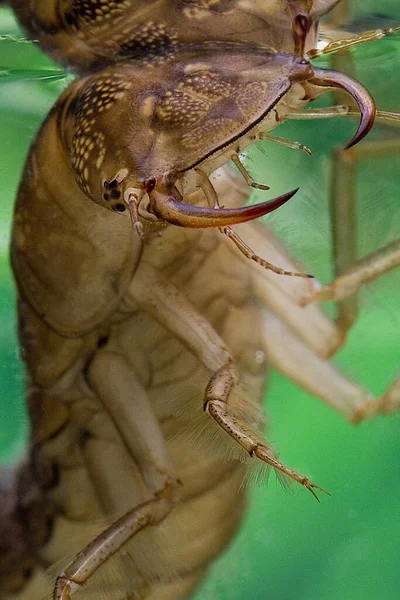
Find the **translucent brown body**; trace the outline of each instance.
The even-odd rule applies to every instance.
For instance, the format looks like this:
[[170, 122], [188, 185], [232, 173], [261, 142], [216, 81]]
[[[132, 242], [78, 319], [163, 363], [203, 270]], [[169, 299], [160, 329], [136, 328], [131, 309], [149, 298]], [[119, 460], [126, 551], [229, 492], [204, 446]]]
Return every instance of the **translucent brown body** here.
[[[18, 500], [26, 528], [24, 536], [42, 564], [49, 565], [76, 552], [98, 532], [100, 526], [91, 524], [106, 514], [111, 519], [151, 497], [150, 486], [121, 439], [121, 435], [93, 389], [93, 382], [102, 378], [111, 388], [119, 376], [112, 373], [112, 357], [121, 356], [144, 389], [160, 428], [160, 434], [167, 440], [188, 429], [201, 414], [201, 398], [208, 379], [207, 372], [193, 353], [149, 315], [134, 306], [127, 290], [113, 314], [87, 334], [75, 339], [58, 335], [38, 318], [23, 300], [20, 304], [21, 333], [31, 378], [29, 401], [32, 426], [32, 457], [20, 479]], [[135, 543], [131, 552], [132, 562], [125, 556], [120, 567], [125, 574], [121, 594], [137, 587], [139, 576], [132, 568], [132, 564], [149, 571], [153, 578], [179, 578], [162, 592], [157, 585], [150, 598], [182, 598], [202, 577], [207, 564], [232, 536], [240, 520], [244, 505], [244, 496], [238, 490], [243, 477], [243, 465], [212, 456], [188, 443], [179, 438], [166, 443], [172, 473], [181, 481], [176, 509], [164, 525], [161, 538], [166, 555], [157, 555], [157, 532], [142, 544], [151, 557], [141, 566], [143, 547]], [[217, 231], [194, 232], [170, 227], [149, 231], [141, 261], [141, 269], [152, 266], [180, 289], [232, 348], [241, 367], [243, 380], [252, 398], [262, 398], [265, 379], [265, 363], [256, 359], [261, 346], [254, 334], [260, 311], [252, 296], [251, 275], [243, 262]], [[72, 194], [61, 199], [69, 205], [68, 215], [56, 206], [61, 172], [54, 176], [47, 152], [42, 163], [40, 145], [35, 151], [35, 161], [45, 179], [45, 188], [34, 192], [53, 202], [52, 219], [74, 218], [77, 225], [88, 220], [83, 207], [93, 208], [77, 189], [67, 170], [61, 179]], [[107, 236], [114, 234], [121, 246], [131, 250], [135, 235], [128, 220], [107, 211]], [[20, 209], [33, 192], [29, 179], [21, 188]], [[37, 575], [21, 597], [36, 598], [35, 587], [43, 576]], [[41, 139], [45, 147], [55, 118], [47, 124]], [[155, 441], [153, 427], [142, 421], [144, 431], [149, 427], [149, 449]], [[135, 396], [129, 388], [125, 390], [132, 403], [130, 410], [135, 411]], [[32, 477], [38, 490], [37, 496], [31, 499]], [[88, 370], [98, 368], [103, 374], [88, 375]], [[207, 420], [206, 426], [213, 429], [215, 424]], [[76, 202], [83, 204], [78, 210], [72, 206]], [[96, 227], [96, 241], [102, 238]], [[238, 339], [236, 327], [243, 332]], [[120, 597], [114, 590], [112, 597]]]
[[[174, 508], [160, 527], [150, 527], [125, 545], [123, 551], [113, 558], [112, 576], [102, 575], [101, 589], [115, 598], [183, 599], [203, 576], [208, 563], [230, 540], [241, 518], [245, 499], [239, 489], [245, 467], [239, 460], [226, 460], [231, 450], [229, 436], [222, 437], [216, 455], [204, 448], [218, 431], [215, 423], [201, 414], [201, 400], [211, 373], [189, 339], [174, 331], [165, 313], [159, 318], [140, 304], [140, 287], [151, 281], [165, 282], [166, 301], [177, 289], [178, 307], [181, 296], [227, 346], [238, 365], [241, 386], [231, 400], [236, 412], [243, 410], [243, 399], [260, 403], [265, 383], [264, 307], [255, 300], [255, 275], [218, 231], [197, 232], [144, 221], [144, 238], [142, 242], [127, 219], [95, 205], [110, 201], [98, 194], [120, 168], [126, 147], [118, 148], [119, 132], [97, 146], [99, 167], [107, 167], [95, 183], [85, 172], [86, 152], [90, 157], [92, 138], [80, 148], [75, 129], [80, 109], [84, 119], [104, 106], [80, 95], [81, 81], [61, 100], [46, 121], [28, 159], [16, 209], [12, 259], [19, 290], [20, 335], [29, 374], [29, 407], [32, 426], [31, 456], [18, 476], [17, 495], [10, 494], [5, 509], [10, 519], [9, 539], [21, 535], [24, 541], [8, 554], [12, 575], [4, 571], [6, 598], [40, 599], [46, 586], [43, 568], [77, 552], [117, 516], [160, 495], [160, 480], [167, 486], [174, 480]], [[115, 32], [78, 18], [80, 3], [62, 19], [58, 2], [36, 12], [35, 2], [23, 7], [15, 0], [16, 9], [26, 27], [57, 58], [83, 72], [110, 64], [128, 52], [134, 60], [150, 61], [148, 30], [149, 14], [154, 15], [154, 3], [114, 3], [117, 14]], [[215, 40], [217, 26], [236, 42], [246, 42], [244, 15], [253, 41], [255, 31], [262, 32], [257, 40], [293, 53], [292, 10], [287, 2], [270, 3], [270, 29], [262, 10], [266, 3], [257, 3], [243, 14], [234, 2], [190, 3], [157, 3], [157, 20], [164, 25], [152, 30], [156, 51], [166, 56], [178, 44]], [[216, 181], [220, 204], [240, 203], [246, 196], [228, 180]], [[169, 170], [168, 144], [153, 162], [134, 165], [140, 176], [155, 176], [154, 161], [163, 173]], [[316, 20], [337, 2], [297, 2]], [[312, 313], [330, 332], [332, 349], [339, 343], [329, 321], [317, 310]], [[122, 22], [140, 40], [139, 49], [117, 31]], [[257, 411], [249, 402], [247, 418], [255, 430], [262, 424]], [[303, 87], [299, 105], [317, 93], [312, 83]], [[194, 150], [200, 157], [182, 166], [188, 169], [204, 159], [205, 151], [197, 144]], [[91, 581], [82, 598], [96, 597], [96, 581]], [[297, 90], [297, 71], [292, 80], [285, 72], [284, 81]], [[196, 185], [184, 179], [181, 192], [192, 192]], [[137, 156], [151, 156], [140, 139]], [[195, 205], [208, 205], [199, 192], [191, 201]], [[296, 295], [312, 292], [313, 286], [307, 283]], [[118, 199], [110, 191], [111, 204], [118, 211]], [[221, 163], [209, 161], [207, 175]], [[111, 51], [103, 54], [106, 35]], [[65, 116], [69, 111], [76, 120], [74, 125]], [[244, 115], [243, 120], [252, 123], [253, 115]], [[202, 25], [188, 29], [188, 22]], [[177, 137], [171, 136], [176, 153]], [[123, 86], [114, 93], [124, 95]], [[289, 63], [283, 58], [283, 71]]]
[[[260, 329], [261, 308], [256, 303], [252, 289], [252, 276], [240, 255], [217, 230], [198, 232], [150, 223], [146, 228], [143, 248], [128, 219], [91, 203], [79, 188], [65, 156], [58, 128], [65, 102], [61, 101], [47, 120], [29, 156], [16, 207], [12, 262], [23, 291], [19, 302], [20, 334], [30, 379], [28, 399], [32, 431], [30, 459], [18, 475], [17, 492], [7, 496], [8, 526], [7, 536], [14, 549], [6, 556], [13, 573], [6, 567], [2, 584], [6, 598], [39, 598], [53, 587], [52, 577], [45, 578], [43, 568], [77, 552], [109, 522], [129, 508], [147, 500], [152, 495], [151, 468], [148, 483], [140, 447], [136, 457], [132, 456], [94, 388], [101, 378], [111, 388], [121, 376], [112, 372], [112, 356], [122, 357], [148, 398], [149, 407], [160, 427], [142, 422], [143, 432], [149, 427], [149, 455], [153, 444], [171, 466], [169, 472], [179, 480], [177, 507], [162, 527], [162, 534], [146, 532], [149, 539], [134, 545], [113, 569], [121, 573], [115, 584], [111, 575], [110, 594], [118, 599], [131, 590], [138, 594], [144, 579], [143, 598], [184, 598], [203, 576], [207, 565], [231, 538], [240, 521], [244, 506], [244, 493], [238, 491], [244, 475], [242, 462], [225, 460], [230, 447], [222, 444], [216, 456], [191, 441], [190, 428], [205, 418], [201, 410], [201, 399], [210, 375], [196, 356], [155, 319], [139, 308], [129, 294], [139, 262], [142, 273], [152, 267], [182, 293], [231, 348], [240, 368], [243, 388], [251, 399], [261, 401], [265, 382], [265, 363], [259, 356], [263, 346], [252, 328]], [[247, 194], [221, 178], [216, 184], [222, 203], [242, 202]], [[203, 445], [215, 434], [216, 424], [206, 419]], [[134, 414], [138, 409], [136, 397], [126, 385], [124, 394], [129, 396]], [[96, 594], [96, 583], [83, 594], [85, 598]], [[149, 579], [156, 587], [146, 596]], [[13, 542], [18, 535], [25, 539], [19, 546]], [[101, 584], [101, 590], [107, 589], [107, 575]], [[187, 440], [178, 436], [189, 429]], [[199, 193], [193, 201], [205, 202]], [[173, 583], [157, 584], [159, 578]], [[89, 374], [98, 367], [101, 374]], [[34, 298], [35, 311], [28, 300]]]

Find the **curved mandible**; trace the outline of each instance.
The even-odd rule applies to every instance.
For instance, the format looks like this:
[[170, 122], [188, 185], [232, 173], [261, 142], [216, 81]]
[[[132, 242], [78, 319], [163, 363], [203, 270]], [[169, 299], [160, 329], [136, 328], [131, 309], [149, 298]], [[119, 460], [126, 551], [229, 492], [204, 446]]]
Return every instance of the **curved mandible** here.
[[271, 200], [251, 206], [235, 208], [221, 208], [201, 207], [181, 202], [171, 194], [167, 194], [160, 192], [155, 189], [148, 192], [150, 201], [150, 208], [157, 217], [167, 222], [178, 226], [192, 228], [203, 228], [222, 227], [246, 222], [263, 216], [275, 210], [280, 207], [293, 197], [298, 190], [298, 188], [281, 196]]
[[361, 112], [361, 119], [357, 131], [345, 147], [347, 149], [355, 145], [365, 137], [372, 127], [374, 123], [376, 114], [376, 108], [374, 100], [366, 88], [357, 81], [348, 75], [336, 71], [323, 69], [313, 67], [315, 77], [310, 80], [310, 83], [320, 86], [327, 87], [337, 87], [343, 89], [351, 95], [359, 107]]

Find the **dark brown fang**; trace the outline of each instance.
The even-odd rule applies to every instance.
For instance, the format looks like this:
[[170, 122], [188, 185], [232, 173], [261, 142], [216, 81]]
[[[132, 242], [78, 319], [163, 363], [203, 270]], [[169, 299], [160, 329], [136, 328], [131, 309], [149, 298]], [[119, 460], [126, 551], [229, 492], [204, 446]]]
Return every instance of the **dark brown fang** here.
[[149, 193], [150, 203], [151, 208], [154, 214], [160, 219], [181, 227], [199, 228], [222, 227], [241, 223], [258, 218], [277, 209], [287, 202], [298, 190], [298, 188], [279, 197], [269, 201], [251, 206], [247, 206], [238, 208], [215, 208], [199, 207], [181, 202], [175, 198], [172, 194], [167, 195], [160, 192], [155, 189]]
[[352, 96], [360, 108], [361, 114], [361, 120], [357, 132], [345, 147], [347, 149], [355, 145], [365, 137], [372, 127], [376, 116], [376, 109], [374, 101], [369, 92], [356, 80], [349, 76], [339, 72], [317, 68], [314, 67], [313, 70], [316, 76], [309, 82], [320, 86], [337, 87], [345, 90]]

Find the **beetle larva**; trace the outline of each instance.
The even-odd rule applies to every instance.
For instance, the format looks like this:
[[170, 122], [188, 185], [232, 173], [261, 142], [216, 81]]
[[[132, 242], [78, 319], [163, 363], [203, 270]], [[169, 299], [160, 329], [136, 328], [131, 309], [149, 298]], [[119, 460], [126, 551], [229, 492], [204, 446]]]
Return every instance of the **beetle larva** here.
[[[207, 285], [202, 281], [203, 258], [206, 253], [211, 253], [210, 263], [216, 267], [221, 262], [224, 266], [224, 274], [230, 260], [234, 260], [230, 276], [235, 281], [239, 279], [243, 282], [243, 287], [250, 290], [250, 288], [260, 286], [259, 282], [251, 283], [253, 270], [249, 271], [250, 284], [244, 272], [238, 277], [237, 270], [246, 268], [241, 266], [240, 259], [225, 259], [225, 251], [230, 257], [231, 251], [225, 250], [225, 242], [215, 246], [213, 241], [211, 245], [205, 248], [200, 245], [200, 241], [194, 242], [193, 240], [203, 239], [203, 236], [195, 238], [193, 233], [189, 235], [186, 230], [178, 236], [175, 229], [162, 229], [161, 232], [157, 232], [157, 226], [151, 224], [145, 234], [148, 236], [147, 243], [139, 268], [146, 264], [140, 298], [135, 296], [139, 293], [136, 289], [131, 299], [125, 292], [123, 301], [118, 308], [111, 306], [112, 320], [108, 321], [107, 319], [98, 324], [95, 317], [96, 325], [85, 325], [84, 330], [74, 330], [76, 322], [73, 320], [80, 316], [76, 310], [64, 312], [62, 325], [60, 326], [58, 320], [63, 307], [54, 302], [52, 307], [46, 307], [44, 311], [30, 298], [27, 299], [33, 303], [36, 312], [43, 320], [41, 323], [29, 306], [21, 306], [21, 327], [31, 374], [34, 381], [39, 388], [51, 387], [51, 397], [49, 391], [32, 390], [32, 418], [36, 419], [34, 429], [38, 438], [35, 438], [37, 446], [32, 450], [32, 468], [35, 469], [35, 477], [38, 478], [38, 497], [32, 499], [31, 474], [27, 473], [27, 480], [21, 479], [21, 488], [27, 487], [25, 496], [25, 490], [20, 488], [20, 500], [26, 498], [26, 505], [21, 502], [20, 511], [26, 511], [29, 514], [26, 525], [29, 531], [35, 526], [37, 529], [30, 531], [32, 545], [43, 545], [47, 532], [45, 526], [49, 526], [48, 518], [51, 520], [53, 515], [52, 511], [61, 503], [63, 508], [63, 516], [58, 516], [58, 526], [64, 517], [67, 521], [68, 517], [73, 520], [79, 514], [86, 511], [82, 507], [84, 499], [74, 497], [72, 500], [70, 487], [70, 507], [67, 501], [68, 492], [63, 500], [57, 498], [62, 488], [59, 480], [60, 475], [54, 472], [57, 469], [52, 462], [54, 460], [53, 451], [56, 455], [62, 472], [63, 469], [69, 473], [65, 477], [71, 477], [71, 485], [75, 489], [80, 477], [79, 470], [82, 477], [83, 465], [88, 465], [93, 480], [98, 484], [102, 507], [93, 506], [93, 494], [88, 490], [88, 498], [90, 498], [90, 514], [92, 518], [101, 513], [101, 508], [113, 514], [121, 514], [125, 510], [132, 506], [132, 500], [136, 493], [141, 500], [146, 500], [146, 490], [142, 497], [139, 490], [143, 485], [139, 474], [132, 490], [127, 479], [125, 483], [127, 489], [124, 494], [121, 490], [120, 478], [116, 484], [111, 478], [117, 473], [118, 452], [121, 452], [121, 472], [126, 468], [126, 446], [139, 462], [139, 472], [141, 472], [147, 486], [147, 492], [154, 486], [154, 481], [159, 482], [160, 473], [165, 475], [166, 464], [161, 461], [162, 465], [154, 465], [146, 458], [147, 452], [143, 452], [144, 448], [150, 455], [153, 451], [157, 453], [157, 424], [155, 424], [151, 414], [146, 412], [148, 409], [145, 402], [141, 404], [141, 389], [144, 387], [149, 394], [157, 389], [157, 396], [153, 399], [157, 408], [159, 403], [164, 404], [158, 408], [162, 412], [156, 416], [166, 419], [166, 414], [176, 418], [173, 427], [179, 427], [179, 419], [183, 419], [183, 423], [192, 416], [188, 407], [192, 401], [195, 406], [198, 401], [199, 392], [188, 390], [185, 385], [185, 396], [190, 396], [186, 403], [185, 411], [180, 403], [182, 400], [179, 385], [182, 384], [182, 378], [188, 379], [191, 367], [186, 367], [187, 371], [183, 369], [185, 363], [181, 356], [188, 356], [184, 346], [179, 345], [179, 342], [165, 338], [165, 329], [172, 329], [177, 336], [180, 333], [173, 328], [185, 326], [187, 328], [193, 327], [193, 320], [196, 316], [192, 311], [189, 322], [176, 324], [169, 315], [156, 306], [157, 277], [155, 277], [154, 266], [152, 271], [152, 246], [155, 246], [155, 253], [159, 258], [156, 258], [155, 269], [162, 270], [168, 280], [163, 284], [163, 302], [172, 298], [175, 301], [180, 301], [176, 289], [187, 289], [191, 302], [203, 311], [206, 311], [208, 320], [218, 332], [221, 319], [229, 313], [228, 322], [231, 319], [237, 329], [241, 318], [248, 319], [253, 323], [257, 322], [257, 318], [252, 316], [253, 309], [249, 307], [246, 311], [240, 311], [243, 316], [235, 315], [235, 305], [242, 307], [243, 295], [245, 296], [245, 305], [247, 306], [248, 292], [244, 293], [241, 286], [236, 287], [231, 281], [229, 285], [234, 293], [233, 297], [228, 294], [221, 306], [218, 301], [218, 286], [214, 289], [211, 284], [217, 278], [211, 266], [207, 270]], [[68, 171], [63, 176], [60, 169], [54, 183], [51, 173], [53, 162], [49, 164], [49, 155], [45, 155], [45, 159], [41, 159], [40, 146], [36, 148], [36, 157], [32, 163], [32, 170], [39, 169], [44, 186], [57, 185], [57, 193], [59, 189], [59, 181], [68, 182], [66, 185], [67, 190], [71, 190], [73, 193], [69, 193], [66, 190], [63, 200], [69, 204], [63, 203], [59, 213], [55, 209], [56, 203], [46, 210], [43, 210], [50, 195], [47, 194], [42, 197], [40, 192], [37, 195], [44, 203], [36, 222], [30, 218], [28, 227], [25, 226], [18, 231], [18, 220], [16, 225], [16, 251], [26, 252], [26, 243], [29, 244], [30, 228], [34, 226], [36, 239], [40, 239], [39, 230], [46, 218], [52, 222], [47, 234], [49, 247], [53, 244], [59, 246], [63, 240], [61, 234], [63, 219], [77, 219], [80, 221], [85, 221], [83, 212], [88, 211], [87, 222], [83, 224], [87, 239], [90, 239], [92, 248], [101, 248], [101, 255], [105, 254], [105, 259], [113, 261], [115, 258], [120, 260], [120, 256], [114, 257], [113, 249], [117, 246], [121, 251], [128, 249], [134, 254], [133, 244], [139, 244], [139, 239], [133, 235], [130, 229], [119, 224], [123, 222], [116, 215], [114, 218], [108, 214], [107, 217], [97, 217], [97, 213], [90, 204], [75, 212], [73, 204], [76, 195], [80, 195], [71, 179], [68, 180]], [[64, 108], [67, 114], [70, 109], [70, 115], [77, 117], [78, 124], [75, 127], [79, 127], [79, 115], [84, 114], [87, 108], [90, 111], [90, 105], [85, 107], [85, 102], [90, 101], [92, 97], [84, 91], [81, 98], [71, 108], [72, 101], [67, 93], [48, 121], [42, 133], [41, 144], [49, 150], [50, 144], [46, 144], [46, 136], [51, 128], [57, 126], [54, 124], [55, 116], [62, 120]], [[110, 202], [117, 209], [122, 195], [119, 187], [124, 182], [124, 168], [115, 170], [100, 182], [103, 194], [110, 196], [107, 198], [101, 198], [101, 202]], [[118, 405], [127, 395], [124, 392], [134, 386], [137, 391], [137, 410], [142, 410], [141, 421], [121, 411], [126, 410], [126, 407]], [[132, 347], [136, 346], [136, 339], [145, 340], [148, 338], [153, 345], [155, 339], [159, 338], [159, 345], [164, 344], [163, 356], [153, 357], [151, 348], [144, 343], [144, 358], [140, 349], [137, 354], [133, 353]], [[107, 444], [112, 444], [108, 446], [108, 454], [111, 447], [115, 461], [99, 472], [98, 465], [96, 465], [96, 445], [102, 444], [107, 455]], [[242, 357], [243, 350], [248, 344], [246, 340], [231, 341], [228, 331], [225, 332], [226, 322], [221, 326], [229, 346], [238, 346], [238, 356], [235, 354], [240, 365], [246, 364], [246, 357]], [[45, 249], [42, 255], [40, 246], [29, 252], [29, 260], [41, 261], [43, 265], [58, 254]], [[43, 562], [48, 562], [48, 553], [54, 551], [50, 563], [57, 558], [57, 546], [52, 532], [52, 540], [37, 552], [41, 556]], [[254, 369], [258, 372], [261, 367], [257, 363], [256, 356], [259, 349], [262, 348], [262, 341], [251, 340], [255, 349], [251, 351], [250, 372]], [[80, 164], [80, 154], [85, 159], [85, 152], [80, 153], [78, 143], [76, 153], [76, 165], [74, 165], [81, 173], [81, 186], [90, 185], [85, 176], [85, 166]], [[95, 403], [93, 394], [94, 391], [98, 393], [112, 418], [117, 423], [118, 435], [108, 416], [101, 414], [101, 407]], [[103, 300], [103, 295], [89, 294], [86, 300], [80, 296], [79, 302], [81, 302], [85, 310], [95, 308], [95, 300]], [[109, 380], [107, 376], [103, 376], [111, 368], [116, 368], [113, 384], [126, 376], [125, 384], [119, 388], [116, 384], [114, 390], [107, 387]], [[74, 277], [73, 262], [66, 257], [58, 255], [61, 260], [56, 268], [58, 273], [61, 268], [67, 267], [67, 272]], [[104, 284], [115, 289], [116, 283], [112, 276], [112, 263], [107, 263], [107, 269], [104, 269]], [[184, 576], [177, 584], [172, 584], [174, 598], [180, 594], [179, 587], [190, 586], [193, 582], [189, 577], [185, 580]], [[82, 242], [80, 234], [76, 236], [76, 243], [71, 243], [73, 227], [68, 237], [65, 252], [74, 250], [75, 244], [78, 248]], [[62, 452], [62, 461], [57, 442], [54, 444], [54, 437], [60, 432], [68, 438], [62, 441], [67, 443]], [[114, 158], [118, 158], [118, 148], [106, 147], [107, 163], [111, 164]], [[150, 197], [153, 194], [154, 203], [159, 198], [154, 191], [152, 180], [144, 182], [144, 189]], [[175, 381], [176, 389], [168, 378], [172, 371], [172, 364], [180, 364], [179, 376], [176, 370], [178, 381]], [[146, 302], [146, 313], [151, 312], [151, 305], [157, 310], [155, 322], [140, 310], [141, 302]], [[111, 223], [118, 223], [122, 228], [120, 232], [118, 227], [118, 244], [111, 239]], [[187, 339], [187, 332], [181, 336], [196, 355], [200, 352], [196, 340], [191, 341]], [[143, 110], [143, 117], [147, 117], [154, 107], [151, 94], [146, 98], [146, 113]], [[216, 364], [215, 356], [212, 356], [212, 364], [205, 362], [208, 368], [199, 377], [206, 382], [207, 379], [207, 370], [212, 371]], [[73, 138], [68, 130], [68, 122], [66, 124], [62, 142], [69, 146]], [[174, 533], [174, 541], [169, 547], [180, 546], [178, 537], [180, 519], [177, 517], [177, 508], [174, 515], [178, 521], [178, 527]], [[156, 383], [152, 380], [151, 371], [158, 372], [157, 378], [162, 379], [162, 371], [165, 371], [167, 379], [163, 382]], [[154, 429], [146, 434], [148, 440], [151, 440], [153, 445], [150, 447], [140, 434], [153, 423]], [[63, 543], [66, 537], [62, 529], [57, 542], [63, 553], [66, 552]], [[181, 192], [185, 194], [191, 191], [191, 181], [183, 181]], [[40, 504], [40, 518], [44, 523], [35, 523], [32, 516]], [[179, 571], [179, 561], [177, 559], [172, 567], [167, 561], [166, 571]], [[84, 256], [86, 261], [90, 257], [86, 266], [86, 278], [92, 271], [90, 261], [93, 255]], [[147, 565], [139, 564], [137, 552], [135, 554], [135, 565], [138, 570], [146, 568]], [[210, 58], [207, 52], [196, 54], [196, 60], [201, 56], [202, 62]], [[61, 303], [65, 301], [65, 294], [74, 291], [63, 286]], [[154, 285], [150, 299], [145, 294], [149, 283]], [[79, 356], [75, 368], [70, 368], [71, 355], [75, 363], [76, 351]], [[160, 388], [167, 386], [169, 391], [161, 400]], [[189, 480], [184, 477], [184, 494], [190, 489]], [[90, 155], [92, 139], [87, 144], [84, 138], [83, 150], [87, 148]], [[108, 220], [106, 233], [101, 234], [102, 221]], [[260, 58], [256, 48], [249, 52], [252, 58]], [[189, 255], [184, 249], [196, 247], [200, 253], [194, 252]], [[35, 283], [35, 289], [32, 287], [33, 295], [42, 282], [42, 277]], [[207, 483], [210, 483], [210, 463], [207, 462]], [[128, 559], [126, 565], [123, 564], [121, 568], [129, 571], [132, 568]], [[111, 94], [109, 89], [104, 89], [108, 84], [106, 83], [103, 90], [95, 89], [96, 92], [104, 91], [106, 96]], [[140, 188], [133, 186], [132, 196], [140, 194]], [[195, 528], [195, 519], [190, 519], [190, 528], [193, 534]], [[206, 528], [203, 513], [201, 514], [201, 531]], [[229, 514], [229, 527], [234, 527], [233, 514]], [[195, 378], [191, 377], [194, 388], [203, 389], [205, 385], [195, 385]], [[44, 287], [51, 289], [54, 286], [46, 278]], [[315, 319], [320, 319], [329, 330], [329, 324], [321, 315]], [[59, 346], [59, 336], [53, 330], [60, 332], [63, 343], [62, 348]], [[212, 54], [212, 60], [217, 61], [218, 58], [215, 47]], [[227, 511], [227, 504], [220, 502], [220, 510]], [[207, 547], [207, 560], [211, 559], [210, 544]], [[211, 510], [211, 515], [207, 515], [219, 520], [218, 514]], [[58, 355], [61, 362], [57, 365], [57, 350], [59, 347], [62, 355]], [[224, 259], [220, 259], [218, 247], [221, 245]], [[189, 274], [198, 270], [199, 280]], [[207, 328], [204, 330], [208, 337], [215, 335]], [[234, 498], [234, 505], [238, 509], [240, 504], [237, 497]], [[18, 280], [22, 288], [25, 286], [25, 278]], [[173, 442], [169, 444], [169, 454], [173, 454]], [[137, 440], [131, 441], [132, 432], [136, 432]], [[150, 206], [153, 212], [160, 212], [157, 206]], [[135, 284], [140, 281], [139, 272], [136, 272]], [[42, 422], [39, 408], [40, 406], [45, 414]], [[19, 268], [31, 269], [29, 262]], [[239, 328], [249, 332], [249, 330], [245, 323]], [[134, 479], [133, 469], [129, 462], [130, 475]], [[126, 370], [125, 359], [128, 355], [129, 369]], [[129, 590], [129, 576], [127, 574], [125, 584]], [[216, 490], [212, 488], [213, 498], [217, 501]], [[213, 73], [220, 74], [217, 63]], [[155, 578], [166, 575], [156, 571]], [[66, 420], [65, 409], [72, 413]], [[183, 569], [190, 570], [186, 559]], [[43, 355], [39, 352], [39, 345], [43, 344]], [[199, 485], [199, 473], [196, 473], [196, 485]], [[125, 88], [118, 89], [117, 94], [123, 94]], [[169, 402], [164, 399], [170, 393], [172, 397]], [[47, 488], [45, 500], [42, 498], [44, 488]], [[225, 544], [219, 534], [218, 544]], [[219, 211], [219, 215], [212, 214], [215, 219], [225, 212]], [[227, 471], [227, 463], [223, 463], [223, 472]], [[106, 402], [108, 398], [112, 399], [112, 407]], [[64, 399], [66, 404], [61, 408], [58, 406]], [[52, 232], [56, 232], [59, 236], [52, 239]], [[220, 472], [213, 474], [220, 481]], [[217, 164], [211, 163], [210, 170], [213, 170]], [[79, 92], [82, 88], [79, 82], [76, 88]], [[96, 289], [100, 284], [96, 274]], [[96, 235], [91, 238], [89, 236], [91, 230]], [[185, 305], [181, 305], [181, 312], [185, 312]], [[100, 97], [98, 108], [103, 108]], [[50, 329], [46, 329], [45, 323], [50, 323]], [[145, 89], [154, 88], [146, 83]], [[185, 554], [191, 553], [186, 545]], [[261, 393], [253, 391], [255, 398]], [[115, 498], [115, 491], [118, 489], [118, 499]], [[219, 200], [223, 205], [226, 202], [220, 197]], [[152, 236], [151, 231], [157, 232], [157, 236]], [[101, 167], [101, 151], [98, 159]], [[227, 302], [230, 304], [230, 310], [224, 304]], [[197, 211], [203, 216], [206, 211]], [[146, 251], [150, 256], [150, 260], [146, 258]], [[169, 355], [165, 363], [165, 352]], [[89, 538], [94, 532], [90, 528]], [[231, 53], [238, 49], [229, 48]], [[32, 338], [33, 328], [37, 331]], [[196, 371], [199, 369], [197, 364], [193, 368]], [[184, 64], [190, 64], [185, 57]], [[173, 208], [183, 208], [173, 204]], [[25, 221], [22, 213], [20, 221]], [[125, 235], [130, 245], [123, 239]], [[47, 362], [51, 355], [52, 363]], [[164, 414], [167, 409], [173, 412]], [[57, 287], [54, 289], [55, 295], [58, 292]], [[43, 330], [45, 338], [40, 337]], [[181, 450], [176, 451], [179, 456], [182, 452]], [[236, 218], [229, 212], [230, 218]], [[25, 297], [31, 293], [25, 291]], [[179, 315], [180, 322], [184, 314]], [[178, 195], [179, 189], [173, 191]], [[242, 211], [240, 215], [249, 214]], [[208, 216], [212, 212], [207, 209]], [[53, 307], [55, 309], [55, 313], [51, 313]], [[188, 456], [184, 459], [192, 461]], [[177, 244], [179, 239], [180, 245], [178, 249]], [[141, 153], [144, 147], [139, 147]], [[199, 183], [203, 181], [200, 175]], [[220, 221], [215, 221], [214, 224], [219, 224]], [[284, 255], [279, 258], [284, 261]], [[87, 592], [90, 594], [90, 584]], [[149, 173], [144, 172], [145, 178]], [[106, 358], [104, 365], [101, 361]], [[115, 148], [115, 155], [111, 154]], [[170, 213], [163, 216], [170, 217]], [[83, 527], [79, 524], [79, 531]], [[28, 593], [32, 594], [32, 587]], [[204, 183], [205, 191], [208, 189]], [[292, 271], [294, 267], [288, 266]], [[139, 372], [135, 370], [140, 366]], [[227, 200], [226, 205], [231, 205]], [[311, 76], [311, 79], [319, 79]], [[72, 331], [76, 337], [72, 337]], [[255, 337], [253, 331], [251, 337]], [[114, 410], [120, 414], [114, 414]], [[143, 423], [146, 423], [146, 427], [143, 427]], [[74, 123], [70, 124], [73, 129]], [[131, 553], [136, 551], [132, 548]], [[309, 313], [317, 315], [320, 313]], [[170, 198], [168, 193], [165, 196]], [[83, 129], [86, 124], [82, 124]], [[227, 189], [229, 184], [226, 182]], [[161, 193], [164, 193], [163, 187]]]

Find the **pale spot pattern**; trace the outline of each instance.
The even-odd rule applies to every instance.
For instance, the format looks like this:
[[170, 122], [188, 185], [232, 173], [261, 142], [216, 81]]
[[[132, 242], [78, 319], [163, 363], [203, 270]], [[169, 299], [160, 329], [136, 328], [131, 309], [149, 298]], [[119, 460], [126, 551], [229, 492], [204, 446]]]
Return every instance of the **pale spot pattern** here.
[[100, 129], [96, 129], [96, 124], [101, 113], [110, 109], [117, 101], [123, 97], [132, 84], [118, 77], [112, 77], [103, 76], [96, 76], [77, 103], [75, 117], [75, 130], [72, 142], [72, 164], [74, 168], [76, 179], [82, 190], [87, 194], [91, 193], [89, 185], [90, 169], [94, 166], [99, 171], [105, 157], [106, 152], [105, 135]]

